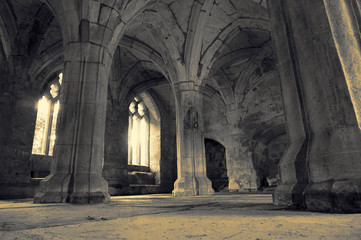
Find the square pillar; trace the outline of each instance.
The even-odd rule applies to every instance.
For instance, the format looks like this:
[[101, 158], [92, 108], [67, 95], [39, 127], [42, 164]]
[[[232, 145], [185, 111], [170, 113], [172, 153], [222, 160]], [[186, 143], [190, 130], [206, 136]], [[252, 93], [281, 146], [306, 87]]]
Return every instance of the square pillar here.
[[203, 96], [201, 92], [193, 90], [184, 89], [184, 85], [180, 85], [178, 91], [176, 104], [177, 142], [177, 162], [178, 178], [174, 185], [173, 195], [176, 196], [201, 195], [205, 195], [214, 193], [211, 182], [208, 178], [206, 174], [205, 148], [203, 134], [202, 103]]
[[105, 64], [104, 55], [106, 52], [104, 47], [87, 42], [85, 43], [70, 43], [66, 46], [66, 50], [62, 93], [60, 97], [60, 107], [59, 118], [57, 128], [57, 139], [54, 151], [54, 159], [50, 175], [41, 182], [40, 191], [34, 196], [34, 203], [62, 202], [79, 203], [92, 203], [105, 202], [109, 201], [108, 184], [102, 176], [102, 170], [107, 97], [108, 77], [109, 69]]

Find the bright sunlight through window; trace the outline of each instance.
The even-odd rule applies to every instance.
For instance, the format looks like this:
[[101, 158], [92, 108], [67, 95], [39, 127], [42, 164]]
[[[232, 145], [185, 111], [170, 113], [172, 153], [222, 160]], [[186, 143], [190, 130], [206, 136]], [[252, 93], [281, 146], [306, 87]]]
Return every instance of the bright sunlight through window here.
[[56, 124], [59, 110], [60, 106], [59, 100], [59, 95], [62, 82], [62, 73], [60, 73], [59, 78], [50, 84], [47, 90], [44, 94], [39, 100], [36, 106], [37, 108], [37, 115], [36, 124], [33, 143], [32, 154], [51, 156], [53, 155], [53, 153], [56, 137]]
[[128, 164], [130, 165], [149, 166], [149, 120], [147, 108], [144, 104], [139, 98], [135, 98], [132, 102], [129, 107], [129, 119], [128, 142]]

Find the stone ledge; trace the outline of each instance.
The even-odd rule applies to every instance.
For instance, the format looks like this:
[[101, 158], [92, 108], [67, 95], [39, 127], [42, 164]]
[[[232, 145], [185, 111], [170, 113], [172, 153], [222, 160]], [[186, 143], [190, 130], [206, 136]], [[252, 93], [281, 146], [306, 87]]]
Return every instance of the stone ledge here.
[[4, 184], [0, 185], [0, 199], [14, 199], [29, 198], [33, 198], [35, 194], [38, 190], [40, 185], [40, 181], [43, 179], [32, 179], [31, 182], [27, 183], [13, 183], [15, 184], [7, 183], [5, 186]]
[[130, 195], [134, 195], [141, 194], [139, 195], [148, 194], [154, 194], [159, 192], [159, 185], [155, 185], [139, 184], [130, 184], [128, 190], [128, 194]]

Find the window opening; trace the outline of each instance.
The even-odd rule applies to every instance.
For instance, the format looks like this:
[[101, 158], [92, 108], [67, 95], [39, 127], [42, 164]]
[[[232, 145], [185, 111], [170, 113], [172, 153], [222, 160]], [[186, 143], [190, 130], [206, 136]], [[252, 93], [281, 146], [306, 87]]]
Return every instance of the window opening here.
[[56, 136], [56, 124], [59, 110], [60, 106], [59, 99], [60, 90], [62, 82], [62, 73], [60, 73], [57, 79], [50, 84], [48, 88], [43, 95], [39, 100], [36, 105], [37, 109], [37, 116], [34, 137], [33, 143], [32, 154], [50, 156], [52, 156], [54, 148]]
[[129, 118], [128, 141], [128, 164], [133, 165], [144, 166], [149, 167], [149, 145], [150, 123], [149, 119], [148, 110], [143, 102], [140, 98], [134, 98], [129, 107]]

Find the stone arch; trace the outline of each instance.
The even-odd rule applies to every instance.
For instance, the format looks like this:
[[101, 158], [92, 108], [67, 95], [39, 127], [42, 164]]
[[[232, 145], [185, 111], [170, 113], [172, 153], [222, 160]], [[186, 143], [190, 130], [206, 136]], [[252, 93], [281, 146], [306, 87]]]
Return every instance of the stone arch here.
[[[219, 55], [222, 48], [237, 32], [246, 30], [251, 31], [258, 31], [270, 34], [269, 33], [269, 22], [265, 20], [256, 19], [248, 18], [239, 18], [234, 21], [219, 33], [218, 38], [213, 41], [204, 53], [201, 58], [200, 63], [203, 67], [200, 75], [202, 80], [206, 77], [212, 69], [216, 61], [220, 57]], [[232, 55], [227, 56], [232, 59]], [[220, 65], [220, 62], [216, 63]], [[247, 53], [244, 54], [247, 55]]]
[[[141, 92], [150, 88], [157, 86], [166, 85], [170, 85], [166, 78], [164, 76], [153, 63], [149, 62], [142, 61], [138, 61], [133, 64], [127, 71], [124, 75], [122, 79], [119, 79], [109, 87], [112, 88], [117, 88], [108, 90], [114, 93], [113, 94], [112, 98], [120, 104], [119, 108], [127, 108], [127, 107], [132, 99]], [[147, 79], [141, 75], [145, 72], [152, 74], [152, 79]]]
[[79, 26], [79, 19], [80, 19], [77, 13], [77, 11], [79, 7], [75, 1], [66, 1], [66, 2], [62, 0], [59, 1], [55, 0], [48, 0], [44, 1], [53, 13], [54, 15], [58, 20], [60, 24], [63, 38], [63, 42], [66, 43], [72, 40], [74, 40], [78, 39], [78, 34], [77, 34]]
[[[243, 70], [236, 80], [236, 82], [234, 88], [234, 93], [239, 94], [243, 92], [247, 85], [249, 80], [252, 76], [252, 75], [257, 68], [260, 67], [262, 61], [266, 58], [272, 56], [273, 52], [270, 40], [269, 42], [268, 42], [264, 45], [260, 51], [257, 51], [257, 54], [253, 55], [249, 60]], [[261, 76], [259, 77], [263, 79], [272, 75], [272, 77], [278, 77], [278, 73], [277, 73], [276, 69], [272, 69], [272, 70]]]
[[190, 79], [196, 83], [196, 85], [201, 85], [202, 79], [199, 79], [197, 76], [201, 67], [199, 64], [201, 58], [202, 40], [205, 36], [205, 31], [203, 31], [206, 25], [208, 17], [211, 15], [209, 13], [214, 6], [210, 0], [204, 0], [199, 2], [195, 1], [192, 7], [190, 19], [188, 23], [188, 32], [185, 40], [184, 51], [184, 61], [189, 80]]
[[155, 174], [156, 184], [160, 184], [160, 177], [161, 171], [160, 167], [161, 155], [161, 116], [158, 107], [155, 102], [151, 95], [147, 91], [143, 91], [138, 94], [148, 109], [150, 126], [150, 135], [149, 144], [150, 142], [149, 151], [149, 160], [150, 158], [149, 167], [151, 172]]
[[227, 79], [223, 72], [219, 72], [218, 74], [213, 76], [219, 87], [222, 98], [226, 106], [228, 106], [235, 103], [235, 96], [232, 87], [230, 83]]
[[63, 48], [62, 44], [57, 43], [53, 48], [40, 55], [38, 61], [34, 61], [29, 68], [28, 73], [29, 79], [32, 85], [35, 92], [36, 97], [40, 97], [43, 92], [54, 79], [58, 77], [59, 73], [63, 71], [64, 67]]
[[[151, 56], [158, 52], [162, 59], [161, 63], [165, 66], [161, 66], [160, 69], [164, 72], [171, 83], [174, 84], [181, 80], [178, 79], [185, 79], [185, 71], [184, 66], [182, 62], [182, 57], [177, 47], [174, 39], [172, 38], [169, 30], [167, 24], [165, 24], [163, 19], [156, 14], [154, 14], [152, 18], [148, 16], [149, 19], [144, 19], [144, 21], [138, 22], [133, 22], [129, 29], [134, 29], [138, 27], [147, 27], [147, 30], [151, 33], [155, 40], [165, 46], [163, 49], [151, 50], [150, 55], [152, 58], [156, 57], [157, 61], [152, 60], [155, 64], [159, 65], [160, 59], [155, 56]], [[138, 48], [139, 50], [143, 50], [143, 54], [147, 52], [143, 46], [142, 48]], [[157, 19], [157, 24], [150, 22], [155, 19]]]
[[109, 192], [111, 195], [132, 194], [142, 194], [151, 193], [168, 192], [172, 190], [173, 182], [175, 179], [176, 163], [174, 158], [172, 162], [173, 155], [169, 156], [168, 149], [172, 143], [168, 141], [169, 137], [169, 129], [166, 128], [164, 121], [169, 123], [169, 119], [161, 112], [165, 111], [157, 99], [152, 90], [144, 90], [133, 95], [128, 95], [127, 104], [135, 97], [145, 105], [148, 111], [147, 116], [149, 123], [149, 148], [148, 152], [149, 160], [149, 165], [145, 166], [129, 165], [129, 155], [131, 152], [129, 149], [130, 143], [128, 138], [130, 129], [128, 127], [130, 123], [129, 112], [128, 108], [124, 110], [119, 110], [117, 114], [114, 109], [108, 113], [107, 118], [103, 175], [105, 179], [109, 182]]
[[157, 3], [160, 0], [149, 0], [135, 1], [137, 2], [132, 1], [116, 0], [114, 6], [117, 10], [117, 14], [114, 14], [116, 18], [109, 22], [112, 23], [112, 32], [110, 42], [108, 46], [110, 53], [114, 52], [123, 36], [126, 29], [124, 28], [128, 28], [140, 13], [144, 13], [144, 10], [148, 7]]
[[209, 86], [205, 86], [207, 87], [202, 88], [203, 95], [206, 100], [210, 103], [216, 105], [217, 107], [220, 106], [226, 106], [226, 99], [223, 98], [222, 94], [215, 89]]
[[[168, 192], [172, 191], [173, 175], [176, 176], [176, 163], [171, 162], [175, 159], [172, 150], [168, 150], [171, 140], [172, 128], [171, 123], [172, 119], [168, 115], [170, 109], [164, 109], [164, 99], [157, 94], [164, 92], [164, 90], [172, 94], [174, 93], [168, 90], [168, 86], [171, 86], [166, 76], [157, 65], [153, 61], [163, 61], [160, 55], [144, 44], [129, 37], [125, 36], [114, 56], [112, 72], [108, 88], [108, 104], [105, 139], [105, 147], [103, 175], [109, 184], [109, 193], [112, 195]], [[128, 138], [123, 136], [128, 136], [129, 112], [129, 105], [136, 97], [143, 100], [149, 111], [150, 130], [157, 133], [152, 137], [151, 144], [159, 148], [150, 148], [151, 161], [148, 169], [141, 168], [137, 169], [133, 166], [128, 166]], [[129, 61], [121, 69], [120, 64]], [[166, 144], [162, 143], [163, 140]]]
[[[0, 42], [2, 46], [2, 50], [8, 62], [11, 62], [12, 51], [11, 40], [2, 17], [0, 17]], [[2, 3], [5, 4], [7, 3]]]
[[40, 63], [36, 64], [33, 65], [29, 71], [30, 79], [31, 82], [34, 83], [34, 88], [39, 90], [40, 91], [45, 88], [46, 88], [49, 81], [52, 77], [54, 75], [58, 73], [63, 70], [64, 66], [64, 59], [61, 50], [61, 52], [56, 53], [48, 59], [43, 59], [45, 60]]
[[160, 70], [163, 75], [167, 76], [167, 69], [164, 68], [165, 63], [163, 58], [160, 53], [155, 50], [155, 49], [151, 48], [148, 46], [128, 37], [124, 36], [120, 43], [119, 44], [120, 47], [124, 48], [133, 53], [141, 55], [144, 58], [152, 62], [159, 72]]

